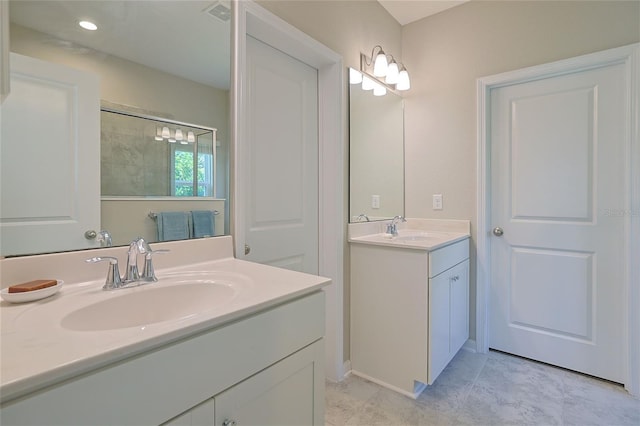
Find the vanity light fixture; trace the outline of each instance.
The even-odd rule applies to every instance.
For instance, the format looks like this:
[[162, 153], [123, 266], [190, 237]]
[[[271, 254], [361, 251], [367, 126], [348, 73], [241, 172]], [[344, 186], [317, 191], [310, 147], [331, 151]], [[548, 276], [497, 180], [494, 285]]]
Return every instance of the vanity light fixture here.
[[78, 22], [78, 25], [85, 29], [90, 31], [94, 31], [98, 28], [96, 24], [90, 21], [85, 20]]
[[386, 95], [386, 88], [380, 84], [376, 83], [375, 82], [375, 86], [373, 90], [373, 95], [376, 96], [382, 96]]
[[362, 76], [362, 89], [366, 91], [371, 90], [373, 90], [375, 86], [375, 82], [370, 78], [366, 76]]
[[[369, 82], [365, 83], [368, 76], [377, 83], [380, 83], [386, 92], [386, 88], [399, 91], [409, 90], [410, 86], [410, 80], [408, 72], [403, 64], [397, 62], [393, 56], [385, 53], [380, 45], [376, 45], [372, 50], [371, 57], [367, 57], [366, 54], [361, 53], [360, 64], [360, 70], [363, 75], [362, 85], [364, 90], [371, 90], [372, 88]], [[352, 72], [349, 79], [352, 84], [357, 84], [352, 77]], [[378, 89], [377, 96], [382, 96], [382, 90]]]
[[403, 65], [402, 68], [399, 73], [398, 76], [398, 81], [396, 85], [396, 89], [400, 91], [404, 91], [410, 89], [410, 79], [407, 71]]
[[160, 141], [166, 140], [170, 143], [174, 143], [178, 142], [185, 145], [189, 143], [196, 143], [196, 138], [194, 131], [186, 131], [186, 139], [185, 137], [185, 133], [182, 129], [178, 128], [174, 130], [166, 126], [162, 127], [156, 127], [156, 131], [155, 140]]
[[378, 45], [373, 48], [372, 53], [372, 58], [374, 57], [374, 53], [377, 47], [379, 51], [375, 58], [373, 73], [375, 77], [384, 77], [387, 73], [388, 64], [386, 56], [381, 46]]
[[350, 84], [359, 84], [363, 82], [363, 77], [362, 73], [353, 68], [349, 68], [350, 72], [349, 77]]
[[399, 70], [397, 62], [392, 58], [391, 62], [389, 64], [387, 69], [387, 73], [385, 78], [385, 82], [388, 84], [393, 85], [398, 83], [399, 74]]

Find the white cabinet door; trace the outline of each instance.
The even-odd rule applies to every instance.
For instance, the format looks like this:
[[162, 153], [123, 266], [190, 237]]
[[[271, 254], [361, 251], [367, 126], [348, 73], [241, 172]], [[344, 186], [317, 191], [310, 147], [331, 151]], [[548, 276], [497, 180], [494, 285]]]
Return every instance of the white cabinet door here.
[[215, 397], [215, 426], [235, 424], [245, 426], [277, 426], [324, 425], [324, 373], [321, 362], [324, 358], [323, 343], [319, 341], [290, 356], [220, 394]]
[[198, 405], [184, 413], [170, 420], [161, 426], [214, 426], [214, 411], [215, 407], [213, 398], [212, 398]]
[[449, 304], [450, 300], [450, 278], [447, 272], [443, 273], [429, 280], [429, 323], [428, 380], [428, 384], [432, 384], [449, 362], [450, 316], [449, 314], [450, 308]]
[[469, 281], [468, 277], [469, 269], [469, 262], [468, 260], [451, 269], [450, 275], [450, 304], [451, 308], [450, 315], [450, 329], [451, 359], [455, 355], [468, 339], [469, 335]]
[[468, 279], [469, 261], [467, 260], [429, 280], [429, 327], [428, 384], [432, 384], [468, 339], [468, 291], [469, 283]]
[[2, 198], [0, 205], [0, 256], [88, 248], [98, 245], [95, 240], [87, 240], [83, 234], [88, 230], [100, 231], [100, 150], [99, 81], [97, 76], [61, 65], [11, 53], [11, 92], [0, 107], [1, 134], [0, 152], [0, 187]]

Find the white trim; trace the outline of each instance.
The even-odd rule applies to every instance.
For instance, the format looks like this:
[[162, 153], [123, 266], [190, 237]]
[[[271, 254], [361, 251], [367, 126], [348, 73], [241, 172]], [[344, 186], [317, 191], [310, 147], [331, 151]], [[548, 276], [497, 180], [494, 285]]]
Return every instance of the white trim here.
[[341, 56], [266, 10], [252, 1], [233, 1], [233, 39], [235, 47], [233, 52], [232, 123], [232, 136], [234, 151], [232, 165], [234, 180], [232, 188], [233, 197], [232, 216], [234, 220], [232, 233], [235, 237], [234, 247], [236, 255], [243, 249], [244, 233], [244, 220], [240, 212], [245, 211], [236, 183], [241, 178], [244, 164], [236, 162], [243, 147], [244, 132], [242, 119], [245, 106], [246, 66], [246, 38], [248, 34], [318, 69], [319, 185], [319, 274], [332, 279], [332, 285], [325, 288], [326, 302], [326, 331], [325, 340], [326, 362], [325, 368], [327, 379], [340, 382], [344, 376], [343, 351], [343, 292], [343, 261], [345, 236], [344, 197], [344, 140], [343, 99], [344, 73]]
[[9, 0], [0, 0], [0, 102], [1, 104], [8, 95], [10, 91], [10, 60], [9, 31]]
[[627, 379], [624, 384], [630, 394], [640, 396], [640, 263], [636, 261], [640, 256], [640, 124], [638, 116], [640, 112], [640, 43], [630, 45], [560, 61], [481, 78], [477, 80], [477, 244], [476, 338], [477, 352], [486, 353], [489, 348], [489, 333], [487, 316], [489, 311], [490, 275], [490, 244], [489, 233], [491, 228], [490, 219], [490, 139], [489, 134], [490, 118], [489, 113], [490, 91], [499, 87], [602, 67], [617, 63], [625, 65], [628, 79], [629, 95], [627, 102], [627, 149], [629, 161], [626, 166], [629, 186], [628, 205], [629, 209], [626, 220], [626, 226], [629, 231], [625, 245], [627, 270], [626, 291], [628, 303], [624, 308], [626, 312], [627, 350]]

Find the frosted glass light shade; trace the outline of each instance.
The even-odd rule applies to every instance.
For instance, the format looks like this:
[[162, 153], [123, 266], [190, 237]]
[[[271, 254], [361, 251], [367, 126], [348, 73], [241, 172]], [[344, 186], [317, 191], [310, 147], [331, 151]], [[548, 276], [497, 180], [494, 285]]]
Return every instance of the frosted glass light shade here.
[[350, 72], [349, 77], [350, 84], [359, 84], [362, 82], [363, 78], [362, 73], [352, 68], [350, 68]]
[[404, 68], [403, 70], [399, 72], [398, 81], [397, 86], [396, 84], [396, 89], [400, 91], [404, 91], [410, 89], [410, 81], [408, 73]]
[[375, 82], [366, 76], [363, 76], [362, 85], [362, 89], [366, 91], [367, 90], [373, 90], [376, 84]]
[[166, 139], [170, 138], [170, 131], [168, 127], [163, 127], [162, 130], [161, 136]]
[[162, 133], [162, 129], [159, 127], [157, 127], [156, 130], [155, 140], [157, 141], [161, 141], [163, 140]]
[[387, 74], [385, 80], [386, 84], [395, 84], [398, 82], [399, 74], [398, 64], [394, 61], [392, 59], [392, 62], [388, 65]]
[[373, 75], [377, 77], [384, 77], [387, 73], [388, 63], [386, 57], [382, 49], [379, 54], [376, 56], [374, 66]]
[[375, 84], [375, 86], [373, 90], [373, 95], [376, 96], [382, 96], [386, 95], [386, 88], [383, 86], [379, 84]]
[[184, 137], [183, 133], [181, 129], [176, 129], [175, 134], [175, 138], [177, 141], [181, 141], [185, 138]]
[[190, 142], [195, 142], [195, 135], [193, 131], [188, 131], [187, 136], [187, 141]]

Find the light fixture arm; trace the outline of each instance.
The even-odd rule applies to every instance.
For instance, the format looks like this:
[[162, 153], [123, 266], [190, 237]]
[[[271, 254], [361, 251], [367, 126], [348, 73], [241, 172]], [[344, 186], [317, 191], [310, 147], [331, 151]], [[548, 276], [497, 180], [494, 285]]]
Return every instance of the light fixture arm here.
[[[361, 55], [361, 62], [364, 60], [366, 66], [372, 66], [374, 62], [374, 60], [377, 55], [375, 55], [376, 48], [379, 49], [378, 54], [382, 54], [386, 56], [385, 52], [384, 51], [380, 45], [375, 45], [377, 46], [374, 46], [371, 53], [370, 60], [367, 60], [367, 56], [364, 54]], [[361, 69], [363, 69], [362, 63], [361, 65]]]

